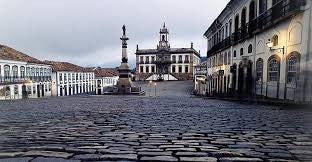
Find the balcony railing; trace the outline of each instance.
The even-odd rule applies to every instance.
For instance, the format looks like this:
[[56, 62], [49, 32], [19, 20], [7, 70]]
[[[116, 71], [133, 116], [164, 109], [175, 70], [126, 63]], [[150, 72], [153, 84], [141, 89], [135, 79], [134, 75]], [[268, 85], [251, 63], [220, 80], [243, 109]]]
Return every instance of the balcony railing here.
[[242, 25], [242, 27], [238, 29], [229, 37], [223, 40], [212, 47], [207, 53], [208, 57], [218, 51], [225, 49], [231, 46], [231, 45], [235, 45], [242, 41], [249, 38], [254, 35], [261, 32], [266, 29], [291, 16], [298, 13], [299, 12], [301, 12], [301, 7], [305, 6], [305, 0], [282, 0], [276, 4], [270, 9], [266, 11], [256, 18], [252, 20], [248, 23]]
[[157, 60], [156, 59], [155, 64], [171, 64], [172, 63], [171, 60]]
[[0, 77], [0, 84], [7, 84], [22, 83], [27, 82], [25, 81], [29, 80], [33, 82], [40, 82], [51, 81], [51, 76], [36, 76], [20, 77], [15, 77], [11, 76], [9, 77]]

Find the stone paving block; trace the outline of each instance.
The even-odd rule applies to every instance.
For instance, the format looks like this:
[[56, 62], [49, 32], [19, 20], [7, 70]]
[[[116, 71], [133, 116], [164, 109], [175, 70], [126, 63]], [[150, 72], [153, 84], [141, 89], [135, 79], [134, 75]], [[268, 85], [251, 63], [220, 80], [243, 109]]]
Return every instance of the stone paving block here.
[[194, 148], [167, 148], [166, 151], [176, 151], [174, 152], [180, 151], [193, 152], [198, 151]]
[[276, 158], [289, 159], [293, 159], [294, 158], [291, 154], [287, 153], [268, 153], [268, 156]]
[[297, 149], [299, 150], [289, 150], [290, 153], [295, 154], [308, 155], [312, 155], [312, 150], [303, 150]]
[[109, 147], [107, 146], [83, 146], [79, 147], [76, 148], [80, 149], [105, 149]]
[[219, 162], [262, 162], [264, 161], [258, 158], [251, 158], [235, 157], [224, 157], [226, 158], [221, 158], [220, 157]]
[[160, 152], [138, 152], [138, 155], [141, 156], [171, 156], [172, 154], [172, 152], [170, 151], [164, 151]]
[[30, 162], [80, 162], [80, 160], [70, 160], [59, 158], [49, 158], [39, 157], [34, 159]]
[[298, 162], [300, 161], [293, 160], [279, 159], [268, 159], [269, 162]]
[[224, 151], [217, 151], [215, 152], [211, 152], [210, 154], [214, 157], [242, 157], [243, 155], [244, 154], [234, 152]]
[[217, 162], [218, 160], [217, 158], [211, 157], [180, 157], [180, 161], [187, 162]]
[[0, 159], [0, 162], [30, 162], [30, 160], [34, 159], [29, 157], [24, 157], [22, 158], [10, 158]]
[[183, 145], [160, 145], [159, 148], [182, 148], [185, 146]]
[[83, 154], [79, 155], [75, 155], [72, 159], [77, 160], [89, 161], [87, 160], [91, 161], [95, 161], [100, 159], [101, 155], [97, 154]]
[[141, 148], [136, 150], [139, 152], [160, 152], [164, 151], [164, 149], [160, 149], [156, 148], [153, 149], [149, 148]]
[[80, 154], [93, 154], [97, 151], [94, 149], [84, 149], [70, 148], [65, 148], [65, 151], [69, 153]]
[[61, 158], [65, 158], [65, 159], [70, 157], [74, 155], [71, 153], [62, 152], [46, 151], [27, 151], [29, 152], [25, 152], [24, 151], [23, 156], [36, 156], [51, 157]]
[[0, 151], [0, 158], [9, 158], [18, 156], [24, 154], [21, 152], [5, 152], [1, 153]]
[[174, 155], [181, 157], [201, 157], [208, 156], [208, 153], [202, 152], [178, 152]]
[[148, 157], [144, 156], [139, 159], [142, 161], [158, 161], [167, 162], [174, 161], [172, 162], [177, 161], [178, 161], [178, 159], [172, 156], [160, 156]]
[[137, 152], [133, 151], [126, 151], [120, 150], [106, 149], [102, 149], [98, 150], [100, 153], [107, 154], [105, 153], [112, 154], [134, 154]]
[[100, 159], [105, 160], [137, 160], [137, 155], [135, 154], [104, 154], [106, 155], [102, 155], [100, 158]]

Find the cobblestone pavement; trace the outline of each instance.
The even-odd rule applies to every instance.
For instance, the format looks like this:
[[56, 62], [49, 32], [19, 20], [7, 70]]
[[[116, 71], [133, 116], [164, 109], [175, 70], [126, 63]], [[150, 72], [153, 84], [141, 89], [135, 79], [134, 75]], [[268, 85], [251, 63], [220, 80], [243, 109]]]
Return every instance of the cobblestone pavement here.
[[[312, 112], [303, 110], [284, 110], [276, 107], [253, 105], [242, 105], [232, 102], [197, 98], [186, 95], [182, 96], [169, 95], [160, 97], [108, 96], [82, 96], [12, 101], [0, 101], [0, 162], [54, 162], [105, 161], [184, 161], [231, 162], [244, 161], [248, 162], [273, 161], [277, 162], [304, 161], [312, 161]], [[174, 81], [170, 87], [180, 87]]]

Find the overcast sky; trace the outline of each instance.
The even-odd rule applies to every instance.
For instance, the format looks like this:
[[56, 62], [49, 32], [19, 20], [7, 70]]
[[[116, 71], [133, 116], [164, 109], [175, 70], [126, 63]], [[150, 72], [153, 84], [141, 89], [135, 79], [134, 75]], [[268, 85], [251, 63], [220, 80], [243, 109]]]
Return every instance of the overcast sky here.
[[0, 0], [0, 44], [7, 45], [20, 51], [42, 60], [47, 60], [68, 61], [79, 65], [86, 66], [116, 67], [120, 64], [121, 56], [121, 43], [120, 38], [122, 34], [122, 25], [126, 23], [129, 40], [128, 52], [131, 64], [133, 65], [135, 61], [135, 55], [136, 43], [141, 48], [156, 48], [159, 37], [159, 29], [165, 21], [170, 32], [170, 41], [171, 47], [190, 47], [190, 43], [194, 41], [194, 47], [204, 55], [206, 48], [206, 42], [203, 36], [205, 31], [226, 5], [229, 0]]

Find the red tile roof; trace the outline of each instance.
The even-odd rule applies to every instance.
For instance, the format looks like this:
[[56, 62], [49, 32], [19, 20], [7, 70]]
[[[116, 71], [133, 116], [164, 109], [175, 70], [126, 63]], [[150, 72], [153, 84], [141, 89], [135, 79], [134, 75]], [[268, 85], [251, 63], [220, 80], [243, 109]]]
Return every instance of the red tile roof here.
[[43, 61], [47, 64], [52, 65], [52, 70], [55, 71], [60, 71], [77, 72], [93, 72], [93, 71], [87, 68], [82, 67], [71, 63], [66, 62], [50, 61]]
[[8, 60], [19, 61], [27, 62], [32, 63], [44, 64], [43, 62], [37, 59], [25, 54], [14, 49], [7, 46], [1, 45], [0, 46], [0, 59]]
[[95, 76], [98, 77], [110, 77], [119, 76], [119, 73], [117, 68], [93, 68], [94, 72], [95, 72]]

